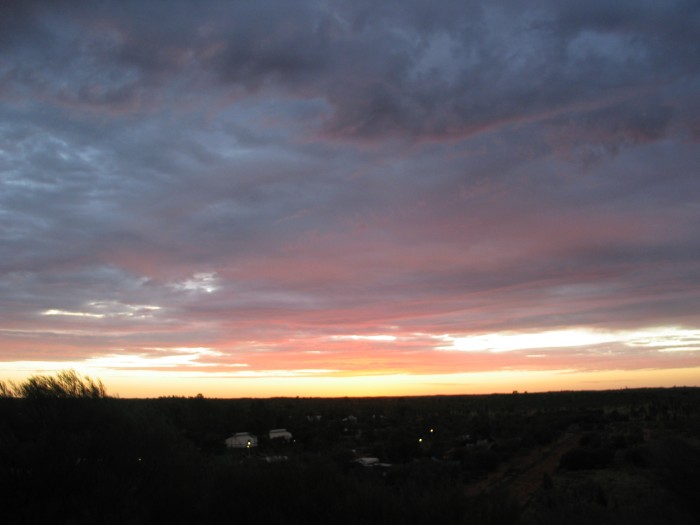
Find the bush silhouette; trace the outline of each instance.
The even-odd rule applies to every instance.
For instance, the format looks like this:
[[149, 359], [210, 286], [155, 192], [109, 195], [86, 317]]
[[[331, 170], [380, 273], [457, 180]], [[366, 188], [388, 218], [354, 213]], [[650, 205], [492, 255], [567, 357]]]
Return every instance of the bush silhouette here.
[[97, 399], [106, 397], [105, 389], [101, 381], [95, 381], [86, 376], [81, 378], [74, 370], [65, 370], [57, 373], [55, 377], [49, 376], [33, 376], [29, 378], [16, 389], [20, 396], [29, 399], [53, 398], [58, 399], [80, 399], [84, 398]]

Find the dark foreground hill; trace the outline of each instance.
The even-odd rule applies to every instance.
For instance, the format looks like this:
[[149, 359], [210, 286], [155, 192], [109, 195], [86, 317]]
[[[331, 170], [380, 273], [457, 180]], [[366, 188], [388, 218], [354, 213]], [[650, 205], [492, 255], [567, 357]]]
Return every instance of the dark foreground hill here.
[[[683, 388], [470, 396], [317, 399], [313, 398], [240, 399], [172, 398], [134, 400], [108, 397], [101, 385], [68, 372], [55, 378], [35, 378], [34, 384], [11, 388], [4, 384], [0, 398], [0, 499], [3, 523], [279, 523], [358, 524], [385, 523], [488, 524], [607, 523], [694, 524], [700, 521], [700, 388]], [[226, 448], [225, 439], [243, 431], [258, 438], [254, 446]], [[291, 439], [270, 439], [270, 429], [286, 430]]]

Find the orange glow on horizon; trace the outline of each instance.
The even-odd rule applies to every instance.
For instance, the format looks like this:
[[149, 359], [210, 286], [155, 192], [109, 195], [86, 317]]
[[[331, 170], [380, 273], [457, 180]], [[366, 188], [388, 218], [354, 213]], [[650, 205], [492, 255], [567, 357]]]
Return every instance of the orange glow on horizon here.
[[[199, 394], [212, 398], [323, 397], [361, 397], [483, 394], [521, 392], [539, 392], [569, 390], [598, 390], [632, 388], [687, 386], [700, 386], [700, 368], [584, 371], [566, 370], [536, 371], [505, 371], [466, 373], [414, 375], [409, 374], [345, 375], [328, 375], [323, 371], [307, 371], [307, 375], [268, 375], [235, 377], [186, 371], [182, 372], [124, 371], [94, 369], [75, 365], [76, 372], [103, 381], [109, 395], [127, 398], [139, 398], [169, 396], [193, 396]], [[27, 367], [13, 372], [4, 366], [0, 367], [4, 379], [18, 383], [32, 375], [50, 375], [63, 368], [51, 369], [40, 366], [30, 371]]]
[[32, 375], [49, 375], [59, 370], [72, 369], [103, 382], [111, 395], [126, 397], [188, 396], [199, 394], [221, 398], [293, 396], [313, 397], [430, 395], [435, 394], [480, 394], [519, 391], [577, 390], [640, 387], [700, 386], [700, 331], [675, 327], [652, 327], [633, 331], [607, 331], [581, 329], [535, 332], [498, 332], [487, 334], [432, 334], [391, 330], [381, 333], [321, 335], [302, 334], [294, 338], [216, 342], [205, 345], [162, 345], [116, 348], [62, 360], [17, 360], [0, 362], [0, 379], [20, 382]]

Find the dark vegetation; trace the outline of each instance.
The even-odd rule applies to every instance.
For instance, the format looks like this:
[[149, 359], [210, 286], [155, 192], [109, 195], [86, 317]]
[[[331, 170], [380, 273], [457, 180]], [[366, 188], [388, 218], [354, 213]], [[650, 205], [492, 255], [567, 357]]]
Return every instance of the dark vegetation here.
[[[0, 518], [3, 523], [255, 523], [278, 524], [412, 523], [463, 524], [568, 523], [699, 523], [700, 516], [700, 388], [683, 388], [472, 396], [444, 396], [405, 398], [340, 398], [211, 399], [203, 398], [118, 399], [107, 395], [102, 384], [68, 371], [53, 377], [34, 377], [19, 386], [0, 382]], [[225, 438], [243, 430], [259, 436], [259, 446], [251, 449], [226, 449]], [[531, 488], [522, 480], [546, 459], [556, 459], [556, 467], [545, 472]], [[292, 442], [264, 439], [272, 428], [286, 428], [294, 434]], [[378, 459], [367, 468], [355, 460], [364, 456]], [[568, 443], [560, 457], [552, 455]]]

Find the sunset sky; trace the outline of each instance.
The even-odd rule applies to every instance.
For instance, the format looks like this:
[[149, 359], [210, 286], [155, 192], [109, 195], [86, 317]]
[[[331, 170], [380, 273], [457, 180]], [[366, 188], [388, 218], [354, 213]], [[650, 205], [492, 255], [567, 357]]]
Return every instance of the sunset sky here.
[[109, 394], [130, 397], [201, 394], [222, 397], [456, 394], [687, 385], [700, 386], [700, 3], [693, 1], [420, 1], [416, 0], [88, 1], [4, 1], [0, 8], [0, 379], [16, 380], [69, 368], [103, 381]]

